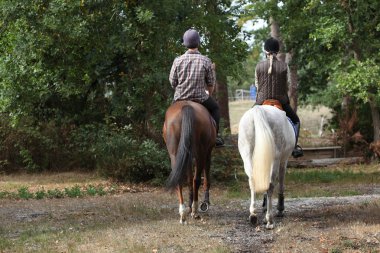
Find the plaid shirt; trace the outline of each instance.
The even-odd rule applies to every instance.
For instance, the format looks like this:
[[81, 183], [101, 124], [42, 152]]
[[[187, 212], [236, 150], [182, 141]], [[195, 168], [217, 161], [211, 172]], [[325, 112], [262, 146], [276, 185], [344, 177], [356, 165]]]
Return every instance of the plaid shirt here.
[[174, 101], [181, 100], [190, 100], [201, 103], [208, 99], [209, 96], [206, 92], [207, 86], [213, 86], [215, 82], [215, 75], [212, 69], [212, 64], [211, 60], [207, 57], [202, 55], [199, 51], [192, 51], [188, 50], [186, 53], [176, 58], [173, 63], [170, 74], [169, 79], [171, 85], [175, 90]]

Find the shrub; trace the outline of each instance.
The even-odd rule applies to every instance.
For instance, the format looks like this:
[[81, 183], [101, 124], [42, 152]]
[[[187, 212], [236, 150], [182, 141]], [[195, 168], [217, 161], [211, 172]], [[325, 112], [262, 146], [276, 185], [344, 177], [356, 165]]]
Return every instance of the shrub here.
[[28, 188], [29, 187], [21, 187], [18, 191], [18, 197], [22, 199], [29, 199], [34, 197], [33, 193], [30, 192]]
[[121, 181], [140, 182], [154, 179], [156, 182], [161, 180], [168, 175], [169, 169], [169, 162], [166, 150], [153, 141], [148, 139], [140, 139], [134, 138], [130, 131], [129, 126], [121, 129], [120, 128], [101, 132], [99, 135], [98, 140], [94, 147], [96, 153], [97, 163], [97, 169], [103, 174], [117, 179]]

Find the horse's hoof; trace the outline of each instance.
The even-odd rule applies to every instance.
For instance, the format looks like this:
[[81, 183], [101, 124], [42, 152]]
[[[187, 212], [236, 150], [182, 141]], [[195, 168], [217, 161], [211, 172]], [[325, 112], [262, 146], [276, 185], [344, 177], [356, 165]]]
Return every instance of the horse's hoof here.
[[197, 220], [200, 219], [200, 215], [199, 215], [195, 213], [191, 213], [192, 218]]
[[209, 208], [209, 204], [206, 202], [202, 202], [199, 208], [201, 212], [207, 212]]
[[280, 218], [284, 217], [284, 212], [280, 211], [279, 210], [276, 216], [276, 217], [280, 217]]
[[274, 229], [274, 224], [273, 223], [271, 224], [267, 223], [266, 228], [266, 229], [270, 230]]
[[249, 218], [249, 220], [252, 225], [256, 225], [257, 223], [257, 216], [255, 215], [250, 215]]
[[187, 225], [187, 221], [185, 220], [180, 219], [180, 224], [183, 225]]

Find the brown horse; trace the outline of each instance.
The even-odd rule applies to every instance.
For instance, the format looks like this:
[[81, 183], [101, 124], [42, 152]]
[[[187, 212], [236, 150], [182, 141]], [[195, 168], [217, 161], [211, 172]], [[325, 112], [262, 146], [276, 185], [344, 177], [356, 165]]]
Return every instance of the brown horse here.
[[[212, 149], [215, 146], [216, 132], [215, 124], [208, 111], [205, 107], [198, 103], [189, 101], [179, 101], [172, 104], [166, 112], [165, 121], [163, 128], [163, 135], [170, 157], [172, 170], [167, 182], [167, 187], [172, 190], [176, 189], [179, 201], [180, 224], [186, 223], [186, 215], [191, 212], [192, 218], [200, 218], [197, 213], [198, 207], [198, 192], [201, 182], [201, 173], [204, 172], [204, 201], [201, 205], [201, 210], [207, 211], [209, 203], [209, 196], [210, 180], [209, 182]], [[188, 182], [189, 190], [189, 205], [190, 211], [186, 209], [183, 198], [182, 189], [184, 182]], [[193, 177], [193, 158], [195, 161], [195, 168]]]

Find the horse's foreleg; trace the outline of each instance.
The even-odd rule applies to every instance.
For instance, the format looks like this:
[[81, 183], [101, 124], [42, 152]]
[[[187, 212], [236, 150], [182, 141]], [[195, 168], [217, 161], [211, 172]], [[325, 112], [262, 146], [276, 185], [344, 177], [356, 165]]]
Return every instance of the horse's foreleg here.
[[182, 224], [186, 224], [186, 218], [187, 212], [186, 207], [183, 200], [182, 190], [182, 186], [177, 186], [177, 193], [179, 201], [179, 205], [180, 223]]
[[200, 209], [204, 212], [208, 211], [208, 210], [210, 203], [209, 197], [210, 181], [210, 175], [211, 157], [211, 151], [208, 155], [204, 172], [204, 180], [203, 184], [204, 192], [204, 199], [200, 206]]
[[191, 216], [196, 219], [200, 218], [199, 217], [198, 213], [198, 195], [199, 189], [201, 182], [201, 173], [200, 173], [198, 165], [197, 165], [194, 176], [193, 181], [193, 187], [192, 185], [193, 191], [193, 200], [191, 208], [192, 209]]
[[267, 192], [267, 210], [265, 216], [264, 222], [266, 223], [266, 228], [269, 229], [273, 229], [274, 227], [274, 223], [272, 211], [272, 199], [274, 187], [273, 183], [270, 183], [269, 188]]

